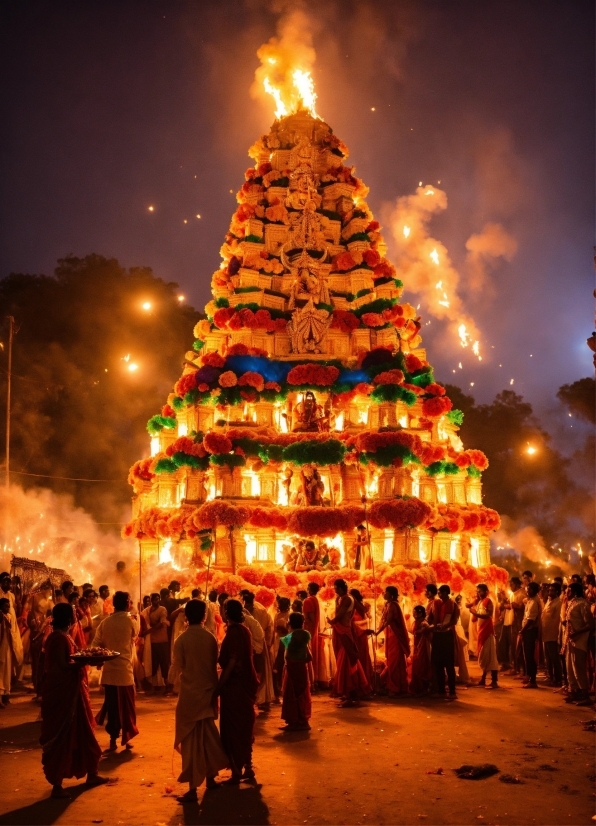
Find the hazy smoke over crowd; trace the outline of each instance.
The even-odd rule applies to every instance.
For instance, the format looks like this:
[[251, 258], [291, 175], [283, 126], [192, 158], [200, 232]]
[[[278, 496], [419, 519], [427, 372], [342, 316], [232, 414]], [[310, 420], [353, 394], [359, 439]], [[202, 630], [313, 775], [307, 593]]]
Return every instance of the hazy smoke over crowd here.
[[502, 517], [502, 527], [494, 534], [494, 542], [500, 552], [514, 551], [537, 565], [554, 564], [565, 571], [571, 572], [571, 566], [565, 561], [559, 558], [548, 549], [542, 536], [533, 526], [527, 525], [520, 528], [515, 527], [515, 522], [507, 517]]
[[96, 587], [105, 582], [110, 582], [118, 561], [125, 561], [128, 568], [135, 563], [135, 544], [104, 533], [90, 515], [80, 508], [74, 508], [71, 497], [58, 495], [47, 489], [25, 490], [17, 486], [11, 486], [8, 496], [5, 488], [0, 488], [0, 515], [5, 526], [0, 554], [2, 570], [9, 570], [12, 556], [28, 558], [43, 562], [48, 566], [65, 570], [77, 585], [89, 581]]

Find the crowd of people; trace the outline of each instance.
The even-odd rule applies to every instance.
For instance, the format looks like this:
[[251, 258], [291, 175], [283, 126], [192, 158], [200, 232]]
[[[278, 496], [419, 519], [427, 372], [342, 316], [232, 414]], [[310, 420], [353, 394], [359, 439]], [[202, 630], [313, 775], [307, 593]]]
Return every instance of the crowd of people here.
[[[68, 581], [54, 591], [50, 584], [24, 598], [8, 573], [0, 574], [0, 690], [3, 708], [9, 701], [12, 682], [23, 679], [25, 661], [30, 662], [33, 691], [41, 706], [42, 766], [55, 798], [67, 795], [63, 779], [85, 777], [90, 786], [106, 782], [98, 773], [101, 750], [94, 733], [95, 725], [104, 725], [110, 739], [108, 751], [131, 748], [137, 732], [136, 693], [177, 695], [174, 745], [183, 758], [179, 782], [188, 783], [189, 791], [179, 799], [184, 803], [196, 800], [201, 783], [215, 789], [220, 770], [232, 770], [226, 783], [237, 784], [255, 778], [252, 756], [256, 715], [279, 704], [283, 731], [309, 731], [312, 693], [328, 689], [343, 709], [356, 706], [375, 693], [395, 697], [436, 697], [457, 701], [457, 685], [471, 685], [468, 662], [477, 659], [481, 676], [478, 685], [498, 690], [500, 672], [520, 680], [522, 689], [538, 689], [538, 674], [569, 703], [590, 704], [594, 683], [594, 625], [596, 606], [595, 576], [574, 574], [566, 584], [559, 578], [539, 585], [529, 570], [522, 578], [512, 577], [507, 591], [492, 595], [486, 585], [478, 584], [474, 598], [451, 594], [450, 586], [429, 584], [419, 605], [403, 600], [393, 585], [384, 589], [382, 613], [340, 577], [334, 581], [335, 603], [321, 602], [315, 581], [296, 593], [294, 600], [280, 596], [268, 611], [248, 589], [232, 596], [214, 590], [181, 596], [178, 581], [147, 596], [137, 605], [126, 589], [112, 594], [106, 584], [96, 591], [89, 582], [78, 588]], [[93, 648], [119, 653], [96, 669], [72, 655]], [[89, 688], [99, 681], [104, 701], [97, 715], [92, 715]]]

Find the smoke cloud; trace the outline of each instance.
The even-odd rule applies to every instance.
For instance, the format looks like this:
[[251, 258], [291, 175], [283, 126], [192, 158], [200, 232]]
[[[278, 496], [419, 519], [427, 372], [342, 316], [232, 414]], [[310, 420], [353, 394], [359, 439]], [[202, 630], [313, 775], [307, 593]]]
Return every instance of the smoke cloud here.
[[491, 288], [490, 274], [500, 258], [510, 262], [517, 251], [517, 241], [499, 223], [486, 223], [480, 233], [471, 235], [465, 244], [468, 252], [466, 263], [467, 275], [467, 285], [470, 290], [477, 292]]
[[565, 572], [569, 573], [573, 570], [568, 563], [554, 555], [547, 547], [544, 539], [535, 527], [528, 525], [516, 529], [516, 523], [505, 515], [502, 519], [502, 527], [494, 533], [494, 540], [499, 551], [513, 550], [535, 563], [543, 565], [549, 562], [556, 565]]
[[0, 564], [3, 570], [9, 570], [12, 556], [28, 558], [45, 563], [49, 567], [63, 569], [76, 584], [90, 582], [96, 587], [105, 582], [109, 584], [113, 581], [117, 561], [123, 560], [130, 569], [136, 562], [134, 543], [103, 532], [100, 527], [87, 512], [74, 506], [70, 496], [56, 494], [48, 489], [31, 489], [26, 491], [14, 484], [7, 495], [6, 488], [0, 489], [0, 514], [4, 524], [4, 536], [0, 552]]

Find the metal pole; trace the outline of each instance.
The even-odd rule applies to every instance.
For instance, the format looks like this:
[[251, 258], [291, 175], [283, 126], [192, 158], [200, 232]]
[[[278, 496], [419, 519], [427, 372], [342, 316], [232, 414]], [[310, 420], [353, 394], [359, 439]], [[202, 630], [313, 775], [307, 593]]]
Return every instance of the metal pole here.
[[368, 550], [371, 563], [371, 567], [373, 580], [373, 614], [374, 632], [373, 639], [371, 640], [373, 648], [373, 666], [374, 678], [373, 693], [376, 693], [377, 670], [376, 669], [376, 642], [377, 620], [377, 606], [376, 583], [376, 576], [371, 541], [370, 530], [368, 521], [367, 506], [367, 497], [363, 494], [362, 501], [364, 508], [365, 527], [367, 532]]
[[142, 549], [141, 542], [139, 539], [138, 543], [139, 547], [139, 615], [143, 609], [142, 588]]
[[11, 414], [11, 386], [12, 364], [12, 349], [14, 330], [14, 317], [8, 316], [9, 327], [8, 344], [7, 386], [6, 409], [6, 445], [5, 449], [6, 461], [6, 489], [8, 495], [10, 487], [10, 436]]

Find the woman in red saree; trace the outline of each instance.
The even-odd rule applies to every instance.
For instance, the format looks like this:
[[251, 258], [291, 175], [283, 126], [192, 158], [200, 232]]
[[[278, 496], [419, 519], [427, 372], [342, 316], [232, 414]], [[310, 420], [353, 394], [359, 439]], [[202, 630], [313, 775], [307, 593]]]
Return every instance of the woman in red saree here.
[[398, 589], [394, 586], [387, 586], [384, 594], [385, 606], [377, 635], [385, 631], [385, 642], [386, 664], [381, 676], [382, 681], [387, 689], [390, 697], [408, 693], [407, 670], [407, 659], [410, 653], [410, 641], [403, 614], [398, 602]]
[[101, 749], [94, 735], [94, 720], [91, 708], [88, 688], [83, 669], [71, 659], [76, 646], [69, 632], [74, 622], [73, 607], [63, 602], [53, 607], [52, 618], [53, 630], [45, 642], [44, 675], [42, 690], [41, 712], [42, 720], [40, 742], [42, 749], [42, 765], [47, 781], [53, 785], [52, 797], [69, 797], [61, 783], [66, 778], [87, 776], [87, 785], [98, 785], [108, 780], [98, 775], [98, 766], [101, 755]]
[[359, 654], [359, 660], [368, 681], [372, 688], [374, 682], [373, 667], [370, 654], [369, 639], [370, 634], [369, 627], [369, 621], [370, 605], [364, 602], [362, 595], [358, 589], [352, 589], [348, 592], [354, 600], [354, 612], [352, 618], [352, 627]]
[[414, 640], [414, 647], [411, 660], [411, 678], [408, 692], [413, 695], [423, 695], [428, 694], [432, 679], [430, 635], [430, 627], [426, 620], [426, 611], [423, 605], [416, 605], [413, 610], [413, 618], [411, 630]]
[[219, 664], [222, 669], [217, 691], [221, 699], [220, 720], [220, 735], [223, 747], [230, 762], [232, 773], [229, 783], [237, 785], [240, 781], [254, 778], [254, 771], [252, 767], [252, 745], [254, 740], [255, 704], [259, 680], [254, 668], [251, 635], [244, 623], [242, 604], [238, 600], [230, 599], [225, 602], [225, 612], [227, 624], [226, 633], [221, 646]]
[[350, 707], [356, 705], [359, 697], [371, 694], [371, 688], [359, 659], [359, 652], [352, 627], [352, 618], [354, 610], [354, 599], [348, 595], [347, 583], [342, 579], [337, 579], [334, 583], [336, 597], [335, 616], [329, 620], [332, 627], [332, 643], [336, 659], [336, 671], [332, 684], [334, 695], [344, 698], [339, 707]]

